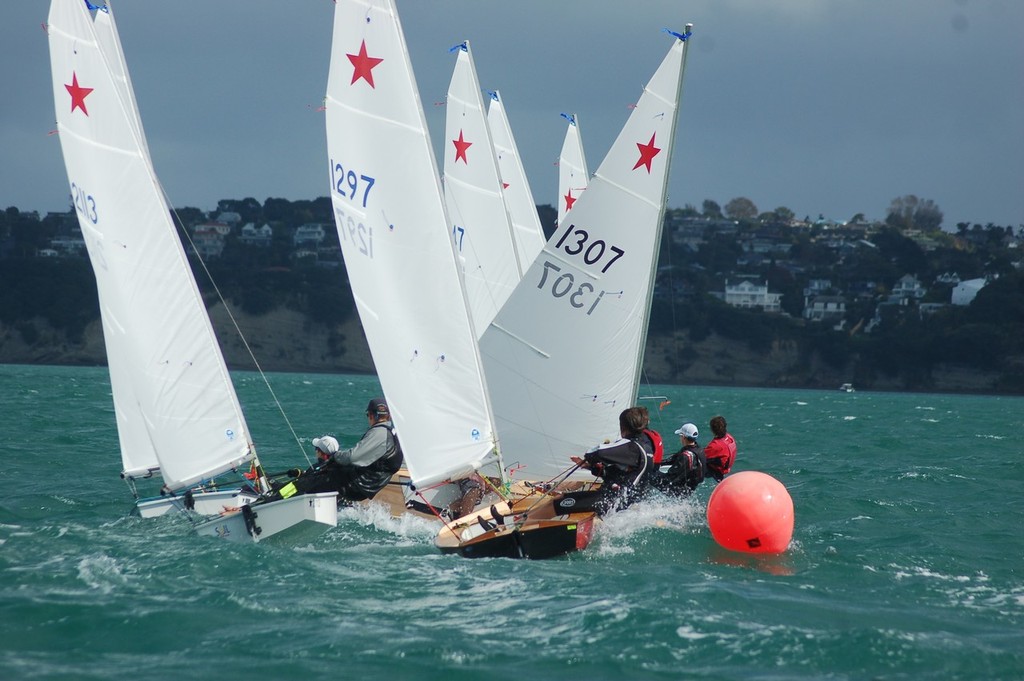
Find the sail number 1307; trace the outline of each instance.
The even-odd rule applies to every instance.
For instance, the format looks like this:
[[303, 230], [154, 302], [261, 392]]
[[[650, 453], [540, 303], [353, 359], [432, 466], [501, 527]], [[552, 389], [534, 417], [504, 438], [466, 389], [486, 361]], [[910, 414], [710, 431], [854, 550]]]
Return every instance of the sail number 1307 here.
[[580, 256], [586, 265], [592, 265], [604, 263], [601, 269], [601, 273], [606, 273], [613, 264], [626, 253], [623, 249], [613, 245], [609, 245], [602, 239], [591, 239], [589, 232], [584, 229], [576, 228], [575, 224], [570, 224], [565, 232], [555, 244], [555, 248], [562, 250], [570, 256]]
[[[552, 280], [550, 284], [551, 295], [558, 299], [567, 296], [571, 306], [578, 309], [587, 308], [586, 315], [591, 315], [605, 294], [603, 290], [595, 294], [594, 286], [588, 282], [582, 282], [577, 285], [573, 274], [565, 271], [556, 277], [552, 274]], [[549, 273], [557, 273], [561, 272], [561, 267], [554, 263], [546, 260], [543, 265], [542, 277], [536, 288], [543, 290], [548, 283]]]

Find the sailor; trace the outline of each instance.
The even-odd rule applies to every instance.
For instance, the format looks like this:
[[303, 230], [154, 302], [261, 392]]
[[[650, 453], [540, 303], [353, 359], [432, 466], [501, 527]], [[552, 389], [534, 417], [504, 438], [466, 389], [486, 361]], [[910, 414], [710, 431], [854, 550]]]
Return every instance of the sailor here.
[[338, 503], [353, 502], [371, 498], [388, 484], [393, 474], [398, 471], [404, 460], [400, 444], [394, 430], [387, 404], [383, 398], [373, 398], [368, 404], [366, 414], [369, 426], [359, 442], [350, 449], [341, 450], [336, 438], [326, 435], [312, 440], [317, 452], [318, 463], [302, 473], [297, 469], [288, 470], [288, 474], [295, 479], [265, 496], [263, 502], [270, 502], [300, 494], [327, 492], [338, 492]]
[[675, 433], [680, 436], [681, 449], [664, 460], [656, 473], [652, 476], [651, 481], [653, 486], [667, 493], [685, 496], [693, 492], [706, 477], [707, 467], [704, 451], [698, 443], [699, 433], [697, 427], [692, 423], [684, 423]]
[[737, 444], [732, 435], [727, 432], [727, 424], [725, 418], [719, 415], [712, 418], [709, 424], [714, 437], [708, 444], [705, 450], [708, 472], [716, 481], [720, 481], [729, 474], [735, 461], [737, 450]]
[[646, 407], [631, 407], [620, 413], [619, 420], [621, 438], [615, 442], [607, 443], [591, 449], [582, 457], [574, 456], [569, 458], [580, 467], [585, 468], [603, 480], [599, 490], [567, 493], [555, 503], [558, 510], [564, 513], [593, 510], [602, 515], [614, 510], [623, 509], [641, 497], [646, 488], [646, 473], [649, 461], [655, 450], [654, 440], [646, 431], [650, 421]]
[[369, 401], [366, 412], [369, 426], [359, 442], [350, 449], [340, 450], [330, 456], [329, 463], [337, 468], [336, 476], [343, 481], [339, 488], [339, 498], [355, 501], [371, 498], [387, 485], [391, 478], [402, 466], [404, 459], [385, 398], [374, 398]]

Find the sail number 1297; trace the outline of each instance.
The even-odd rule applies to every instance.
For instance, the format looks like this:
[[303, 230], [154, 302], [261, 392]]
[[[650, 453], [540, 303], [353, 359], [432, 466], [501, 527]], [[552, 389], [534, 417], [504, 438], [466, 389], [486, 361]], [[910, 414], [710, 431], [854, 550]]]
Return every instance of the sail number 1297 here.
[[359, 174], [351, 169], [346, 170], [341, 163], [337, 163], [332, 158], [330, 162], [331, 168], [331, 182], [333, 190], [341, 196], [358, 203], [361, 199], [362, 207], [366, 209], [370, 191], [375, 183], [375, 178], [364, 174]]

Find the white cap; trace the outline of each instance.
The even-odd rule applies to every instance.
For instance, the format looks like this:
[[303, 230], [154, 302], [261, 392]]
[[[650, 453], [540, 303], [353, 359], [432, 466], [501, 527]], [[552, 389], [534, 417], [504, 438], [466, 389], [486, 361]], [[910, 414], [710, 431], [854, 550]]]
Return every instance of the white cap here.
[[339, 448], [339, 443], [334, 437], [327, 435], [318, 438], [314, 438], [312, 441], [313, 446], [320, 451], [332, 455], [338, 452]]
[[699, 436], [697, 427], [692, 423], [684, 423], [679, 429], [675, 431], [675, 434], [684, 436], [696, 441], [698, 440]]

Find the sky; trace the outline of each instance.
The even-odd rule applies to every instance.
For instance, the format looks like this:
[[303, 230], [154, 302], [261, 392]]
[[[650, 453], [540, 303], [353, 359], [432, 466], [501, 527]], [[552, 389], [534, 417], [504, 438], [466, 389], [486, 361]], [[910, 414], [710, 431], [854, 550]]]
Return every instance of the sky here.
[[[1024, 0], [545, 0], [397, 0], [435, 150], [442, 154], [445, 94], [456, 59], [448, 48], [469, 39], [483, 89], [500, 91], [537, 204], [557, 204], [557, 158], [566, 129], [562, 111], [577, 114], [591, 172], [595, 171], [673, 39], [661, 30], [693, 23], [667, 201], [670, 209], [747, 197], [763, 212], [786, 206], [798, 216], [846, 221], [858, 213], [881, 221], [893, 199], [910, 194], [933, 201], [944, 214], [943, 228], [954, 231], [958, 222], [1018, 226], [1024, 217]], [[113, 6], [154, 164], [172, 206], [214, 210], [219, 199], [311, 199], [329, 194], [323, 105], [328, 69], [333, 11], [332, 0], [114, 0]], [[57, 139], [45, 23], [49, 4], [43, 0], [4, 2], [0, 44], [0, 208], [61, 212], [69, 207], [67, 180]]]

